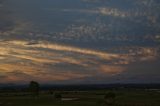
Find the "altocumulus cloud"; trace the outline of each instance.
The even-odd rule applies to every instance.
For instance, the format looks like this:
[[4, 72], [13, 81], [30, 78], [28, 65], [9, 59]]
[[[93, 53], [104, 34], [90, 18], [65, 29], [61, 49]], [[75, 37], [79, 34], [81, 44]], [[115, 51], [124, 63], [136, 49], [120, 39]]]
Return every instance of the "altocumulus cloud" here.
[[[91, 83], [124, 82], [142, 82], [149, 81], [158, 82], [160, 73], [159, 70], [160, 49], [159, 42], [160, 36], [159, 27], [160, 29], [159, 7], [158, 9], [160, 3], [156, 0], [78, 0], [71, 0], [74, 6], [69, 6], [68, 1], [64, 7], [61, 4], [58, 8], [54, 5], [60, 2], [52, 2], [54, 6], [50, 6], [46, 5], [46, 1], [41, 0], [36, 6], [34, 5], [35, 1], [27, 1], [23, 0], [19, 2], [12, 3], [15, 14], [7, 14], [6, 9], [2, 11], [3, 6], [0, 6], [0, 29], [0, 83], [9, 82], [15, 82], [20, 83], [27, 82], [30, 80], [36, 80], [45, 83], [84, 83], [87, 81]], [[27, 7], [21, 9], [21, 3], [30, 3], [29, 8]], [[31, 13], [26, 11], [27, 9], [35, 7]], [[38, 10], [42, 10], [39, 15]], [[3, 18], [8, 16], [12, 18]], [[71, 20], [67, 17], [71, 16]], [[18, 6], [14, 7], [16, 3]], [[33, 15], [34, 12], [36, 16]]]

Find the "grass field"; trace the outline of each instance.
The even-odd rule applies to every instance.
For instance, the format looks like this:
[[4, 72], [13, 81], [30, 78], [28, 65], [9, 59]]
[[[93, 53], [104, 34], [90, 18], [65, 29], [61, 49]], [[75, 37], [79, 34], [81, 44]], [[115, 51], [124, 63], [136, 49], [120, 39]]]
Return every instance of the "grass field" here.
[[[41, 91], [39, 96], [38, 97], [34, 97], [26, 94], [23, 92], [14, 93], [14, 92], [7, 93], [1, 92], [0, 102], [0, 106], [110, 106], [110, 105], [105, 104], [104, 95], [108, 92], [110, 92], [107, 90], [99, 90], [95, 91], [55, 91], [62, 95], [62, 98], [60, 99], [56, 99], [54, 96], [54, 94], [51, 94], [47, 91], [43, 92]], [[115, 90], [111, 92], [113, 92], [116, 94], [115, 101], [114, 105], [111, 106], [115, 106], [160, 106], [160, 92], [156, 90], [157, 91], [151, 90], [153, 91], [139, 90]]]

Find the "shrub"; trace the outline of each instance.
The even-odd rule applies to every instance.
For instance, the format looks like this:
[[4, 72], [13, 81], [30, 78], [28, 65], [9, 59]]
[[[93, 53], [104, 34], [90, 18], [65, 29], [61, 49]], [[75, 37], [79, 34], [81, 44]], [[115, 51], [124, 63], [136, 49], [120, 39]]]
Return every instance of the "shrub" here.
[[59, 99], [63, 98], [61, 97], [63, 96], [59, 93], [55, 93], [54, 96], [54, 98]]
[[105, 99], [105, 103], [108, 105], [114, 105], [115, 103], [115, 98], [116, 96], [114, 92], [107, 92], [109, 93], [105, 94], [104, 99]]

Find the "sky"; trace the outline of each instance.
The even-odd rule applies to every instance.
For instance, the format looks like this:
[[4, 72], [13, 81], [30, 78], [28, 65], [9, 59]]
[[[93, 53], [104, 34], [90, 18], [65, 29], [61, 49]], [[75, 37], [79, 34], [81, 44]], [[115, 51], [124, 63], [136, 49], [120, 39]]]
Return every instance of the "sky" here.
[[32, 80], [45, 84], [98, 84], [121, 83], [160, 83], [160, 26], [160, 0], [0, 0], [0, 84], [10, 83], [21, 84], [27, 83]]

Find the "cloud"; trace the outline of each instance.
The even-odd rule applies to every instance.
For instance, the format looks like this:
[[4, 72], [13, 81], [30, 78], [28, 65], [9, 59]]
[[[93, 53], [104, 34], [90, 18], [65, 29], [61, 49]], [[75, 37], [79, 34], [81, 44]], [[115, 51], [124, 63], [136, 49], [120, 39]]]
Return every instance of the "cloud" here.
[[[51, 8], [43, 8], [40, 15], [36, 13], [36, 19], [32, 19], [28, 13], [24, 14], [26, 17], [22, 19], [23, 16], [17, 16], [20, 18], [14, 19], [6, 18], [8, 14], [1, 12], [1, 6], [0, 9], [0, 13], [3, 13], [0, 17], [0, 26], [3, 30], [0, 29], [0, 71], [1, 75], [0, 79], [4, 79], [9, 82], [21, 82], [31, 80], [36, 80], [42, 82], [78, 82], [91, 81], [95, 82], [116, 81], [123, 78], [127, 81], [132, 80], [130, 77], [136, 78], [136, 75], [143, 77], [143, 73], [145, 74], [146, 69], [148, 73], [151, 68], [145, 68], [145, 65], [140, 65], [143, 63], [147, 64], [147, 67], [151, 67], [146, 62], [153, 62], [158, 61], [160, 57], [159, 53], [160, 49], [159, 42], [159, 13], [158, 3], [154, 0], [133, 0], [122, 0], [118, 1], [110, 0], [84, 0], [81, 2], [83, 6], [77, 7], [77, 6], [65, 8], [56, 8], [52, 6]], [[53, 23], [47, 19], [42, 20], [37, 18], [37, 16], [49, 16]], [[65, 18], [65, 14], [70, 14], [72, 20]], [[55, 20], [55, 15], [50, 14], [55, 13], [59, 20]], [[158, 65], [154, 66], [152, 63], [152, 67], [160, 69]], [[145, 78], [149, 76], [149, 74], [144, 76]], [[53, 28], [57, 27], [58, 31]], [[157, 70], [155, 73], [160, 74]], [[17, 15], [21, 15], [17, 11]], [[16, 16], [9, 16], [13, 18]], [[150, 73], [154, 76], [152, 72]], [[64, 19], [64, 21], [60, 20]]]
[[111, 65], [113, 66], [109, 65], [100, 65], [99, 68], [99, 70], [103, 72], [105, 74], [113, 75], [121, 73], [124, 71], [125, 71], [125, 67], [120, 66], [116, 65]]
[[[9, 75], [11, 75], [5, 79], [9, 79], [6, 81], [11, 81], [15, 82], [25, 80], [26, 82], [31, 79], [36, 80], [43, 82], [51, 81], [65, 81], [69, 80], [74, 79], [78, 81], [89, 78], [93, 77], [94, 79], [95, 75], [98, 79], [101, 75], [110, 77], [112, 76], [113, 77], [125, 72], [127, 69], [128, 71], [127, 66], [128, 66], [134, 63], [138, 62], [157, 61], [155, 60], [159, 59], [159, 53], [158, 55], [159, 48], [155, 47], [152, 48], [146, 47], [121, 48], [121, 51], [127, 51], [127, 52], [123, 54], [119, 52], [115, 53], [100, 51], [92, 49], [89, 49], [83, 48], [67, 45], [51, 43], [52, 42], [40, 41], [36, 43], [32, 44], [31, 45], [30, 41], [18, 40], [12, 40], [8, 41], [4, 41], [0, 43], [1, 57], [0, 68], [0, 72], [4, 74]], [[19, 70], [20, 71], [15, 71], [15, 70]], [[14, 72], [18, 72], [18, 74], [16, 73]]]

